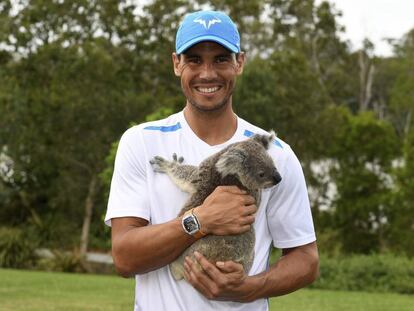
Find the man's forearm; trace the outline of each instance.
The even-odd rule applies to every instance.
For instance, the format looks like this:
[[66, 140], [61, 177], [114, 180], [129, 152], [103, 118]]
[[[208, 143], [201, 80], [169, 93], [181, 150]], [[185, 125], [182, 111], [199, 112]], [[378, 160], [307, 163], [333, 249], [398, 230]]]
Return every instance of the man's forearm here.
[[315, 281], [319, 274], [319, 260], [316, 242], [304, 246], [296, 248], [288, 252], [284, 255], [266, 271], [254, 276], [248, 277], [246, 281], [246, 291], [249, 293], [241, 300], [248, 301], [253, 301], [257, 299], [284, 295], [306, 286]]
[[195, 238], [185, 233], [181, 226], [181, 220], [178, 218], [163, 224], [155, 225], [146, 225], [143, 219], [136, 219], [128, 217], [126, 218], [112, 219], [112, 228], [113, 226], [112, 253], [116, 269], [121, 275], [126, 277], [151, 271], [167, 265], [180, 255], [185, 249], [195, 241]]

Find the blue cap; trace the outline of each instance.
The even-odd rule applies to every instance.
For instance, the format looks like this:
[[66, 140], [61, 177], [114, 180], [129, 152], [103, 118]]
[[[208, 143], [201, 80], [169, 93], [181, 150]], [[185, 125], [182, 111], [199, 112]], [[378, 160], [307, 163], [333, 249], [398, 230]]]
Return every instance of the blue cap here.
[[187, 49], [196, 44], [203, 41], [213, 41], [223, 46], [234, 53], [240, 53], [240, 37], [236, 26], [229, 16], [224, 13], [216, 11], [200, 11], [192, 13], [186, 15], [179, 28], [176, 35], [176, 53], [181, 54]]

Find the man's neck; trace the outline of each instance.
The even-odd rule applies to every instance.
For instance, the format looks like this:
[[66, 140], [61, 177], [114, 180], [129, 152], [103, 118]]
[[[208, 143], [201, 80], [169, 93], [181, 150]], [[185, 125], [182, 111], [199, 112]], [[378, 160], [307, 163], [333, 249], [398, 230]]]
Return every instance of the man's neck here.
[[232, 109], [231, 104], [223, 108], [223, 110], [211, 112], [204, 112], [196, 109], [187, 103], [187, 104], [184, 110], [184, 116], [192, 131], [202, 140], [211, 146], [221, 144], [229, 140], [234, 134], [237, 128], [237, 118]]

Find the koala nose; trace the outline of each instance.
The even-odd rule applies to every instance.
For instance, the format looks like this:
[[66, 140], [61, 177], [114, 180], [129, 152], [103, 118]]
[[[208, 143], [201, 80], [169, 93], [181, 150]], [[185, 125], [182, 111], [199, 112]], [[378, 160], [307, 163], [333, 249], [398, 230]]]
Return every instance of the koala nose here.
[[279, 172], [275, 171], [274, 171], [273, 175], [274, 185], [277, 185], [282, 179], [282, 178]]

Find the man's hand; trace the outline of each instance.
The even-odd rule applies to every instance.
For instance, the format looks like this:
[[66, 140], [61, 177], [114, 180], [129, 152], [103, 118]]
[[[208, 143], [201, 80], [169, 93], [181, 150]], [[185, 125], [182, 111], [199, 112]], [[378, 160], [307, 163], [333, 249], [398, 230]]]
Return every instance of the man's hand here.
[[244, 302], [248, 302], [250, 296], [254, 290], [250, 281], [250, 279], [245, 273], [241, 264], [236, 263], [232, 261], [218, 262], [215, 265], [211, 263], [203, 256], [199, 253], [195, 251], [194, 255], [197, 261], [193, 261], [188, 257], [186, 257], [184, 265], [185, 269], [184, 274], [186, 279], [191, 285], [208, 299], [217, 300], [224, 300]]
[[257, 210], [257, 206], [255, 204], [255, 199], [244, 191], [235, 186], [219, 186], [206, 198], [202, 205], [194, 209], [194, 212], [198, 218], [201, 224], [202, 230], [204, 233], [217, 235], [229, 235], [240, 234], [248, 231], [255, 220], [255, 214]]
[[204, 257], [196, 252], [194, 254], [196, 260], [194, 261], [187, 257], [184, 264], [185, 270], [185, 277], [188, 282], [203, 295], [209, 299], [220, 300], [227, 300], [241, 302], [250, 302], [260, 298], [273, 297], [287, 294], [314, 282], [318, 275], [319, 271], [319, 260], [316, 241], [308, 244], [288, 249], [283, 249], [283, 256], [267, 270], [253, 276], [247, 276], [243, 270], [241, 265], [231, 261], [223, 262], [217, 262], [215, 265], [211, 263]]

